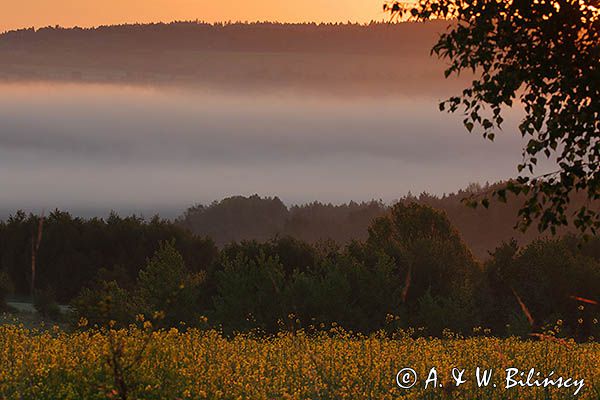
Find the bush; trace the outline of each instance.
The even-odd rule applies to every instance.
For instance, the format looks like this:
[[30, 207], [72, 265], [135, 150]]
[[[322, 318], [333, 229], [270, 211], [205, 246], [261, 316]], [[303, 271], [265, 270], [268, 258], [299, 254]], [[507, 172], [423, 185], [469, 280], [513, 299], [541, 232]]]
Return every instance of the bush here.
[[576, 300], [576, 297], [597, 300], [599, 295], [600, 281], [600, 262], [582, 253], [578, 247], [569, 245], [571, 238], [538, 240], [519, 250], [515, 243], [504, 244], [495, 251], [486, 265], [486, 269], [489, 285], [493, 290], [488, 293], [494, 307], [488, 311], [487, 320], [510, 325], [514, 327], [515, 323], [514, 313], [523, 313], [516, 297], [517, 294], [533, 317], [536, 329], [554, 325], [560, 318], [564, 323], [560, 330], [569, 330], [584, 341], [590, 334], [593, 319], [598, 317], [598, 310], [593, 307], [587, 307]]
[[54, 291], [50, 288], [35, 291], [34, 300], [34, 307], [41, 316], [45, 318], [49, 318], [53, 320], [59, 320], [61, 316], [60, 308], [56, 300], [56, 296]]
[[136, 307], [132, 302], [128, 292], [121, 288], [116, 281], [99, 281], [94, 288], [84, 288], [81, 292], [71, 303], [72, 309], [73, 323], [76, 324], [83, 318], [87, 320], [90, 325], [107, 326], [112, 320], [119, 326], [125, 326], [134, 320], [136, 312]]
[[352, 331], [367, 332], [384, 328], [387, 314], [399, 314], [401, 304], [400, 297], [401, 285], [394, 275], [394, 264], [390, 258], [383, 256], [372, 264], [368, 265], [345, 253], [334, 259], [324, 259], [318, 268], [308, 273], [296, 273], [290, 283], [285, 295], [287, 307], [296, 314], [304, 326], [337, 323]]
[[412, 327], [424, 327], [429, 335], [440, 337], [446, 328], [455, 333], [470, 334], [472, 329], [478, 326], [478, 318], [475, 309], [468, 300], [462, 300], [454, 298], [446, 298], [438, 296], [432, 296], [428, 290], [418, 301], [415, 313], [412, 314], [410, 320]]
[[229, 333], [237, 331], [246, 331], [252, 328], [260, 328], [265, 331], [272, 332], [278, 330], [278, 321], [285, 319], [287, 310], [283, 300], [282, 292], [284, 288], [284, 274], [282, 266], [277, 258], [267, 257], [262, 253], [254, 261], [239, 255], [232, 260], [226, 259], [222, 270], [217, 272], [217, 293], [214, 299], [214, 318], [223, 324], [224, 330]]
[[157, 250], [144, 269], [140, 271], [137, 282], [137, 287], [135, 296], [141, 312], [150, 318], [157, 313], [162, 314], [163, 323], [169, 326], [178, 326], [181, 322], [188, 323], [194, 323], [199, 315], [198, 302], [204, 277], [203, 273], [192, 274], [187, 271], [183, 257], [175, 248], [173, 242], [162, 242]]

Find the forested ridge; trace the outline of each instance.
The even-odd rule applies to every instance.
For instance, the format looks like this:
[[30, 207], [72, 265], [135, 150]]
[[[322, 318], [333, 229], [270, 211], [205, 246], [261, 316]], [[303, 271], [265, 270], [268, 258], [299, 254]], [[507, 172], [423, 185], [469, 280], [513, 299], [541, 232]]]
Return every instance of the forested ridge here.
[[[183, 22], [105, 26], [94, 28], [73, 28], [51, 27], [10, 31], [0, 35], [0, 80], [44, 80], [98, 82], [168, 83], [182, 82], [235, 87], [254, 87], [265, 90], [269, 84], [319, 90], [323, 87], [345, 89], [350, 94], [352, 90], [386, 92], [400, 90], [404, 92], [425, 93], [461, 84], [442, 80], [442, 65], [429, 55], [429, 48], [448, 23], [439, 22], [426, 25], [403, 23], [396, 24], [372, 23], [367, 25], [351, 24], [312, 24], [240, 23], [211, 24], [191, 21]], [[397, 80], [401, 69], [402, 85], [390, 85], [391, 81]]]
[[[279, 52], [319, 52], [385, 54], [401, 51], [427, 53], [426, 45], [431, 44], [440, 30], [447, 26], [448, 22], [439, 22], [430, 24], [406, 23], [392, 24], [380, 22], [373, 22], [369, 24], [317, 23], [304, 23], [298, 24], [267, 22], [245, 23], [217, 23], [213, 24], [196, 21], [180, 21], [170, 23], [130, 24], [81, 28], [46, 27], [37, 29], [31, 28], [9, 31], [0, 35], [1, 48], [22, 50], [33, 49], [43, 50], [48, 45], [61, 49], [95, 51], [99, 50], [112, 51], [135, 50], [139, 51], [158, 50], [196, 50]], [[406, 39], [416, 34], [421, 37], [417, 40]]]

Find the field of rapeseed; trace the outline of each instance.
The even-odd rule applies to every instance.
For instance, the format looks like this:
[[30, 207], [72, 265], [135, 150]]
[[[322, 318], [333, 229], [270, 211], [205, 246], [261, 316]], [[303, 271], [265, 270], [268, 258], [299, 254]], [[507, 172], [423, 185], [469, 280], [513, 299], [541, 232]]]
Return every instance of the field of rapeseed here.
[[[15, 399], [255, 399], [428, 399], [446, 398], [467, 399], [572, 399], [575, 388], [547, 388], [517, 387], [505, 389], [505, 369], [511, 367], [526, 371], [535, 368], [544, 377], [553, 370], [555, 376], [584, 379], [585, 385], [575, 398], [600, 399], [600, 344], [551, 341], [524, 341], [517, 339], [476, 338], [418, 339], [405, 338], [391, 339], [376, 335], [357, 337], [338, 331], [308, 336], [301, 332], [285, 333], [265, 339], [244, 334], [228, 339], [214, 331], [156, 331], [133, 327], [126, 330], [64, 332], [57, 328], [41, 332], [13, 325], [0, 326], [0, 398]], [[418, 382], [411, 389], [401, 389], [396, 382], [398, 371], [407, 367], [413, 368], [418, 375]], [[493, 369], [492, 379], [488, 387], [478, 388], [475, 378], [476, 367]], [[463, 378], [467, 381], [458, 388], [453, 386], [452, 371], [454, 367], [465, 369]], [[438, 388], [423, 388], [432, 367], [436, 367]]]

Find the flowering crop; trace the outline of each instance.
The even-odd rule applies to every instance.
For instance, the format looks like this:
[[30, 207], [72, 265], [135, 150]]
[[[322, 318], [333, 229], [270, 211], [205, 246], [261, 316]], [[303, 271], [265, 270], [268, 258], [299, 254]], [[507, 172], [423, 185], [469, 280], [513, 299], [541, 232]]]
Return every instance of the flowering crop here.
[[[451, 370], [455, 367], [464, 368], [470, 373], [478, 367], [502, 371], [509, 367], [550, 372], [585, 379], [585, 386], [577, 397], [581, 399], [598, 399], [600, 392], [600, 343], [577, 344], [569, 341], [524, 341], [517, 339], [478, 338], [418, 339], [407, 338], [389, 339], [383, 335], [357, 336], [337, 330], [310, 336], [301, 332], [281, 334], [264, 338], [248, 335], [226, 338], [216, 331], [189, 330], [183, 333], [175, 329], [155, 331], [133, 327], [121, 330], [93, 330], [69, 333], [60, 330], [36, 331], [13, 325], [0, 326], [0, 399], [103, 399], [118, 398], [139, 399], [428, 399], [446, 398], [465, 399], [554, 399], [571, 398], [574, 393], [570, 389], [520, 387], [507, 390], [503, 388], [478, 388], [473, 379], [457, 388], [452, 386]], [[419, 383], [409, 390], [400, 389], [396, 383], [396, 374], [404, 367], [413, 367], [419, 376]], [[436, 367], [444, 388], [424, 389], [423, 383], [431, 367]], [[121, 369], [119, 379], [115, 379], [115, 359]]]

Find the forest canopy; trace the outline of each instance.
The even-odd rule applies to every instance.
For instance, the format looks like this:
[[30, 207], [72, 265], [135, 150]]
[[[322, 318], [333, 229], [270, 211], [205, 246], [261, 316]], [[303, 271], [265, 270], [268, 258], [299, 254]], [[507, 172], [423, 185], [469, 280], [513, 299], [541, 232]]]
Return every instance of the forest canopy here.
[[[370, 222], [364, 240], [352, 240], [344, 245], [329, 241], [310, 243], [288, 236], [276, 236], [269, 239], [234, 241], [218, 249], [210, 239], [197, 236], [176, 224], [156, 218], [149, 221], [134, 217], [83, 220], [58, 211], [51, 213], [40, 223], [40, 217], [18, 213], [0, 225], [0, 309], [11, 310], [7, 298], [30, 298], [32, 233], [42, 224], [44, 233], [37, 257], [37, 273], [34, 290], [34, 305], [43, 317], [77, 325], [84, 319], [89, 326], [112, 324], [127, 326], [140, 315], [150, 318], [157, 327], [218, 327], [228, 334], [237, 332], [274, 333], [283, 330], [303, 329], [312, 332], [340, 325], [354, 332], [371, 333], [377, 331], [396, 332], [400, 329], [420, 329], [415, 334], [441, 336], [446, 329], [469, 335], [476, 334], [474, 328], [484, 327], [497, 335], [526, 335], [555, 325], [560, 319], [559, 336], [566, 335], [585, 341], [598, 335], [597, 315], [600, 281], [600, 246], [597, 239], [582, 243], [576, 237], [536, 240], [523, 247], [512, 241], [501, 243], [485, 262], [477, 260], [443, 211], [415, 202], [399, 202]], [[69, 304], [72, 309], [64, 316], [56, 303]], [[528, 322], [519, 305], [523, 303], [533, 317]], [[589, 302], [591, 306], [579, 309], [579, 298]], [[266, 199], [265, 205], [278, 204], [276, 199]]]

